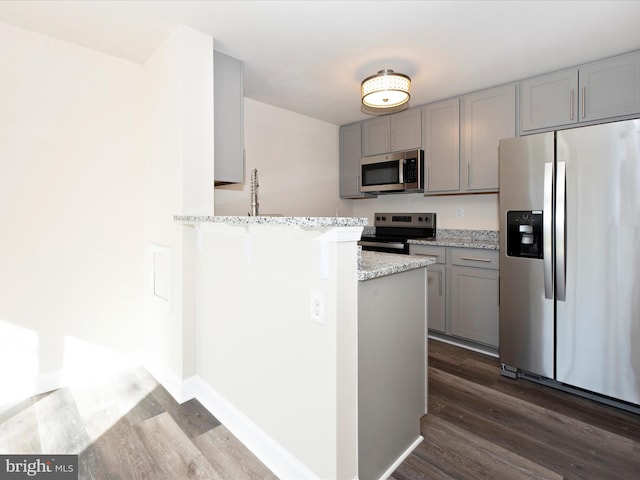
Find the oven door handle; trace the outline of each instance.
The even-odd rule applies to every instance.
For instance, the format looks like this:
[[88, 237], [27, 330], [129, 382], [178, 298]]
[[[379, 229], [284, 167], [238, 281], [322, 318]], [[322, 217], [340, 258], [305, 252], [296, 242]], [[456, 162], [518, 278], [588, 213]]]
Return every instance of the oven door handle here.
[[375, 242], [363, 241], [359, 241], [358, 244], [362, 246], [373, 247], [381, 247], [401, 250], [405, 250], [405, 244], [397, 242]]

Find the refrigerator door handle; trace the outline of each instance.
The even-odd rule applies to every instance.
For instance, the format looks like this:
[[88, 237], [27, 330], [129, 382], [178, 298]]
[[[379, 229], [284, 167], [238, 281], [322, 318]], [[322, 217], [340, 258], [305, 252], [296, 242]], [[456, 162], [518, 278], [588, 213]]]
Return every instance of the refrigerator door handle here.
[[553, 163], [549, 162], [544, 165], [544, 182], [543, 227], [543, 259], [544, 281], [545, 298], [549, 299], [553, 299], [553, 276], [552, 253], [552, 193], [553, 171]]
[[558, 301], [566, 301], [566, 268], [565, 249], [566, 241], [565, 237], [566, 231], [566, 220], [565, 216], [566, 208], [566, 162], [557, 162], [557, 169], [556, 198], [556, 215], [555, 219], [556, 241], [556, 297]]

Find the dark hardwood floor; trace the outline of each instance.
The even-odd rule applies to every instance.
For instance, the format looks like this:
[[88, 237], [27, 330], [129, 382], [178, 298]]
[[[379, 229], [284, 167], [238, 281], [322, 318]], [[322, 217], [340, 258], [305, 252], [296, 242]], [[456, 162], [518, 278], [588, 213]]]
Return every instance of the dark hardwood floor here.
[[[423, 442], [392, 475], [393, 480], [444, 480], [591, 479], [595, 480], [640, 479], [640, 416], [523, 380], [514, 381], [500, 376], [497, 359], [430, 339], [429, 344], [429, 414], [422, 419]], [[194, 399], [179, 406], [163, 387], [142, 369], [119, 373], [88, 386], [59, 389], [12, 405], [0, 406], [0, 453], [79, 453], [79, 479], [93, 480], [274, 479], [273, 474]]]
[[422, 419], [421, 428], [425, 440], [392, 475], [394, 480], [441, 479], [471, 480], [482, 479], [580, 479], [607, 480], [640, 478], [640, 416], [524, 380], [512, 380], [501, 376], [497, 359], [430, 339], [429, 344], [429, 414]]

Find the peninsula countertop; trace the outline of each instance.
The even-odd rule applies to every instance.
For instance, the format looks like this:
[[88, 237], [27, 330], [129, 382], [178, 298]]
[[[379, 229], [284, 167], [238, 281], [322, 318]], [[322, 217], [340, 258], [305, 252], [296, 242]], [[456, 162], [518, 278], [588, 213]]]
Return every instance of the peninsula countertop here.
[[358, 280], [363, 281], [394, 274], [418, 268], [423, 268], [436, 262], [433, 257], [414, 256], [380, 252], [370, 251], [362, 251], [362, 258], [358, 270]]
[[248, 216], [217, 216], [195, 215], [175, 215], [174, 221], [185, 223], [220, 223], [230, 225], [273, 225], [308, 228], [347, 227], [355, 227], [368, 225], [368, 219], [365, 217], [293, 217], [270, 215]]

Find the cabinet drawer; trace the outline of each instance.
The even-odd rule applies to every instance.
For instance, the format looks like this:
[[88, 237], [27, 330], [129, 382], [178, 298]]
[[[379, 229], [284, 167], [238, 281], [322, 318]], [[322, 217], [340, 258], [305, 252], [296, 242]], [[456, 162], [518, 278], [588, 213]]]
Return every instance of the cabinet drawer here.
[[499, 252], [494, 250], [458, 248], [451, 248], [451, 264], [456, 265], [498, 270], [499, 266]]
[[410, 244], [410, 255], [430, 256], [435, 258], [437, 264], [446, 264], [446, 247], [440, 247], [424, 245], [414, 244]]

